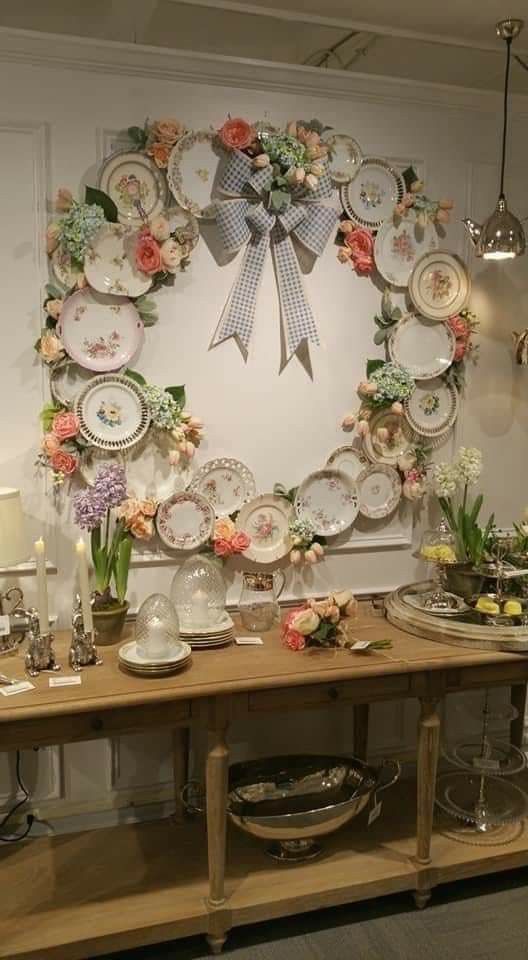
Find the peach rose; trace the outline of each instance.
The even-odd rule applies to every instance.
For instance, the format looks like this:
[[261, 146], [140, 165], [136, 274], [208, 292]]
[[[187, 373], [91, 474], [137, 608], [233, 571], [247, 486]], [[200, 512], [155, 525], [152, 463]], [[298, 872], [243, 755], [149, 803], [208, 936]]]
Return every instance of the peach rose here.
[[168, 239], [170, 235], [170, 225], [168, 219], [162, 215], [155, 216], [149, 222], [150, 233], [157, 242], [162, 243]]
[[175, 273], [182, 259], [182, 253], [180, 245], [173, 239], [169, 238], [161, 245], [160, 254], [162, 267], [168, 272]]
[[214, 531], [214, 539], [224, 539], [230, 541], [236, 532], [236, 528], [234, 523], [229, 517], [217, 519], [215, 522]]
[[249, 147], [255, 139], [255, 130], [247, 121], [241, 118], [228, 118], [219, 131], [219, 137], [224, 147], [229, 150], [237, 149], [243, 150]]
[[149, 146], [146, 151], [149, 156], [151, 156], [158, 168], [163, 169], [167, 167], [168, 162], [171, 150], [171, 148], [162, 142], [156, 141]]
[[76, 471], [78, 463], [77, 458], [73, 455], [59, 448], [52, 456], [50, 461], [52, 467], [55, 472], [64, 474], [66, 476], [70, 476]]
[[51, 255], [55, 250], [58, 247], [61, 235], [61, 226], [55, 222], [49, 224], [46, 231], [46, 244], [47, 254]]
[[233, 553], [231, 544], [228, 540], [221, 538], [214, 540], [214, 552], [217, 556], [225, 558], [231, 555]]
[[370, 231], [364, 228], [357, 228], [345, 234], [345, 243], [351, 251], [354, 267], [357, 273], [365, 276], [370, 274], [374, 267], [374, 244], [373, 237]]
[[232, 538], [231, 543], [232, 548], [235, 553], [242, 553], [249, 548], [251, 542], [250, 538], [246, 533], [242, 531], [237, 531]]
[[60, 442], [57, 438], [52, 432], [47, 432], [44, 436], [41, 442], [41, 448], [47, 457], [51, 457], [60, 447]]
[[58, 189], [55, 202], [55, 209], [59, 212], [65, 213], [69, 211], [73, 205], [73, 196], [71, 192], [68, 188], [62, 187]]
[[309, 160], [313, 161], [325, 156], [327, 152], [327, 148], [319, 144], [309, 145], [306, 148], [306, 155]]
[[446, 224], [450, 222], [450, 214], [448, 210], [444, 209], [438, 209], [436, 216], [436, 221], [442, 224]]
[[345, 263], [351, 261], [352, 257], [351, 251], [345, 247], [340, 247], [337, 254], [337, 258], [341, 263]]
[[287, 646], [294, 651], [301, 651], [305, 649], [306, 644], [305, 637], [297, 631], [290, 629], [284, 634], [283, 640], [286, 646]]
[[136, 245], [135, 253], [136, 265], [139, 270], [149, 275], [159, 272], [162, 268], [160, 249], [159, 245], [150, 233], [142, 233], [138, 238]]
[[185, 128], [182, 123], [174, 119], [169, 118], [156, 121], [152, 124], [151, 130], [156, 141], [166, 145], [172, 147], [175, 143], [185, 132]]
[[391, 412], [400, 417], [403, 413], [403, 406], [401, 402], [397, 401], [395, 401], [391, 406]]
[[310, 164], [310, 173], [317, 177], [322, 177], [325, 171], [324, 165], [317, 161]]
[[61, 341], [55, 333], [51, 332], [46, 332], [40, 337], [39, 351], [42, 358], [46, 363], [52, 363], [59, 359], [63, 353], [63, 346]]
[[52, 424], [52, 432], [60, 442], [76, 437], [79, 432], [80, 424], [78, 417], [72, 411], [61, 411], [55, 415]]
[[141, 515], [139, 515], [130, 526], [130, 531], [136, 539], [147, 540], [151, 539], [154, 533], [154, 527], [152, 519], [148, 519]]
[[285, 175], [288, 182], [291, 186], [298, 186], [302, 184], [306, 179], [306, 175], [305, 170], [301, 167], [291, 166]]
[[304, 177], [303, 184], [308, 190], [313, 191], [317, 190], [319, 185], [318, 177], [316, 177], [312, 172]]
[[356, 225], [350, 220], [345, 219], [339, 222], [338, 226], [338, 230], [342, 233], [346, 234], [350, 233], [356, 229]]
[[357, 429], [359, 436], [363, 437], [368, 435], [370, 431], [369, 425], [367, 420], [363, 419], [357, 423]]
[[348, 413], [343, 419], [341, 423], [342, 429], [347, 432], [353, 430], [356, 424], [356, 415], [352, 413]]
[[153, 499], [150, 498], [140, 501], [140, 509], [142, 513], [145, 517], [154, 517], [157, 511], [157, 502]]
[[57, 320], [61, 317], [60, 316], [64, 301], [61, 299], [49, 299], [46, 303], [44, 308], [48, 316], [52, 317], [52, 319]]
[[439, 203], [439, 208], [445, 210], [449, 210], [453, 209], [454, 205], [454, 201], [449, 199], [445, 199], [447, 200], [440, 200]]

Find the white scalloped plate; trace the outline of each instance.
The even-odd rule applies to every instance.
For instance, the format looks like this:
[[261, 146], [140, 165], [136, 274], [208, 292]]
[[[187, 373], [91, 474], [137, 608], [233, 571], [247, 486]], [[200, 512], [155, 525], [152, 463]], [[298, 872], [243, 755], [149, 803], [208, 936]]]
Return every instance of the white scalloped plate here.
[[348, 216], [360, 226], [373, 231], [379, 230], [384, 221], [393, 215], [394, 208], [401, 200], [405, 191], [405, 185], [402, 177], [385, 159], [369, 157], [363, 160], [357, 173], [352, 181], [341, 187], [341, 198], [343, 207]]
[[215, 515], [211, 504], [203, 497], [196, 493], [185, 491], [174, 494], [166, 500], [160, 504], [156, 517], [156, 525], [158, 534], [163, 543], [171, 549], [186, 551], [194, 550], [205, 544], [212, 534], [214, 529]]
[[251, 500], [256, 494], [256, 486], [254, 476], [247, 466], [238, 460], [230, 458], [217, 458], [206, 463], [197, 471], [190, 485], [191, 490], [200, 494], [208, 500], [213, 506], [217, 517], [230, 516], [240, 510], [243, 504]]
[[284, 498], [271, 494], [263, 494], [245, 504], [241, 509], [236, 522], [237, 528], [247, 534], [251, 539], [250, 547], [243, 553], [245, 557], [257, 563], [270, 563], [278, 560], [285, 556], [291, 549], [292, 545], [289, 533], [289, 522], [293, 512], [293, 507]]
[[122, 450], [132, 446], [144, 437], [150, 425], [150, 418], [146, 400], [138, 384], [130, 378], [120, 375], [101, 375], [94, 378], [78, 396], [74, 405], [74, 410], [79, 419], [81, 435], [92, 445], [108, 450]]

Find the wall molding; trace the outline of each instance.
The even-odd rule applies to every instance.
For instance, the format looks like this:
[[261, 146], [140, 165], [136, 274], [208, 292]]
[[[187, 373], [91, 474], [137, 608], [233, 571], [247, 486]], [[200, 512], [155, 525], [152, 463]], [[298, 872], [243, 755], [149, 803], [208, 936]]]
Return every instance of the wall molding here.
[[[458, 110], [471, 110], [481, 113], [497, 113], [503, 96], [499, 93], [455, 86], [328, 69], [185, 51], [145, 45], [0, 27], [0, 61], [55, 68], [84, 70], [88, 72], [205, 84], [241, 86], [245, 89], [272, 91], [344, 100], [352, 99], [372, 103], [404, 102], [425, 107], [436, 106]], [[510, 104], [512, 113], [528, 119], [528, 95], [511, 95]]]

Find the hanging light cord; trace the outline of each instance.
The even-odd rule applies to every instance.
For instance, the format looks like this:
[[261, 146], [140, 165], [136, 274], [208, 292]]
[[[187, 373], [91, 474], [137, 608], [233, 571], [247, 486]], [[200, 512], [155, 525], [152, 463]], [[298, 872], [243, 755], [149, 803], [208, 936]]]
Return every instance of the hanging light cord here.
[[502, 147], [501, 166], [500, 189], [500, 198], [504, 200], [504, 181], [506, 154], [508, 111], [509, 74], [510, 70], [511, 50], [512, 37], [506, 37], [507, 50], [504, 91], [503, 114], [503, 126]]
[[[18, 749], [16, 752], [16, 777], [18, 788], [22, 792], [23, 796], [8, 812], [0, 821], [0, 830], [4, 829], [12, 817], [27, 801], [30, 795], [23, 782], [21, 776], [21, 753]], [[31, 830], [36, 817], [30, 814], [27, 817], [27, 824], [25, 829], [21, 834], [10, 836], [0, 835], [0, 842], [9, 843], [17, 842], [26, 838]]]

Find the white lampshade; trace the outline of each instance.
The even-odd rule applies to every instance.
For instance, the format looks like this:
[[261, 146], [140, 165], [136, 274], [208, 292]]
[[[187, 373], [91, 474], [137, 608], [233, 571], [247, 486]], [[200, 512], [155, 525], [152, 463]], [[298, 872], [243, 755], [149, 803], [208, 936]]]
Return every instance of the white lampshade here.
[[0, 567], [8, 567], [27, 560], [29, 555], [28, 544], [26, 536], [24, 517], [19, 489], [0, 487]]

